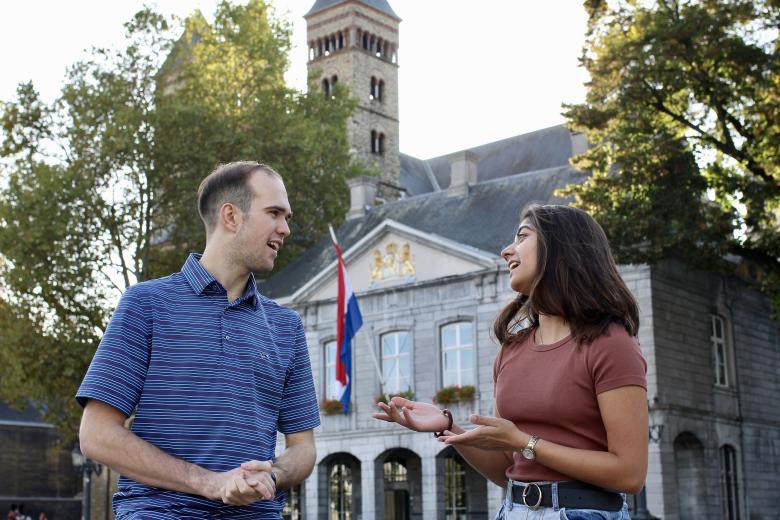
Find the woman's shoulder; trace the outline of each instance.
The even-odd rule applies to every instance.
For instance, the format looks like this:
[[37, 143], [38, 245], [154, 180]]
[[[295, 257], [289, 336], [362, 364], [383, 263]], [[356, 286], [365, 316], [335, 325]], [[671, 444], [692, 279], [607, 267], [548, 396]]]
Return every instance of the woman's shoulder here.
[[625, 326], [616, 322], [611, 322], [608, 326], [604, 334], [595, 339], [591, 346], [596, 350], [604, 349], [627, 348], [639, 350], [639, 343], [637, 338], [629, 333]]

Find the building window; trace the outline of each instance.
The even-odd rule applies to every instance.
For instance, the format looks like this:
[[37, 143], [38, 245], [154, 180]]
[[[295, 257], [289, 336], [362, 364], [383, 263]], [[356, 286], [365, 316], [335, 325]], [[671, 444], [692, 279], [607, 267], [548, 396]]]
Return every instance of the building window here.
[[408, 474], [406, 466], [404, 463], [404, 459], [400, 457], [393, 457], [384, 462], [383, 466], [384, 482], [407, 482], [408, 478]]
[[328, 520], [352, 520], [352, 473], [349, 466], [340, 462], [331, 465], [328, 474], [328, 497], [329, 509]]
[[406, 332], [392, 332], [381, 336], [381, 345], [382, 349], [381, 358], [382, 373], [385, 382], [384, 391], [389, 394], [396, 394], [407, 390], [411, 388], [411, 356], [410, 335]]
[[726, 335], [725, 321], [722, 317], [715, 315], [711, 315], [711, 340], [715, 372], [715, 384], [719, 386], [728, 387], [733, 386], [731, 361], [731, 350]]
[[384, 81], [372, 76], [370, 82], [370, 91], [369, 100], [383, 101]]
[[303, 520], [301, 503], [302, 493], [302, 485], [300, 484], [291, 488], [286, 491], [287, 497], [282, 513], [282, 518], [285, 520]]
[[330, 82], [328, 78], [323, 78], [321, 83], [322, 85], [322, 89], [325, 96], [327, 98], [331, 97], [331, 86]]
[[466, 520], [467, 514], [466, 474], [464, 464], [460, 457], [455, 455], [445, 457], [444, 463], [445, 518], [448, 520]]
[[724, 445], [720, 450], [722, 506], [724, 520], [738, 520], [740, 517], [739, 511], [738, 488], [737, 475], [736, 452], [732, 446]]
[[362, 38], [362, 43], [363, 49], [364, 49], [368, 50], [369, 46], [369, 37], [368, 33], [364, 32]]
[[324, 346], [324, 365], [325, 369], [324, 378], [324, 393], [325, 399], [334, 400], [339, 398], [339, 393], [338, 384], [336, 378], [336, 356], [337, 354], [336, 341], [329, 341]]
[[442, 375], [442, 387], [455, 386], [474, 385], [474, 360], [475, 356], [473, 334], [473, 326], [471, 322], [457, 322], [441, 327]]
[[378, 154], [380, 155], [384, 153], [385, 144], [385, 138], [384, 134], [373, 130], [371, 132], [371, 153]]

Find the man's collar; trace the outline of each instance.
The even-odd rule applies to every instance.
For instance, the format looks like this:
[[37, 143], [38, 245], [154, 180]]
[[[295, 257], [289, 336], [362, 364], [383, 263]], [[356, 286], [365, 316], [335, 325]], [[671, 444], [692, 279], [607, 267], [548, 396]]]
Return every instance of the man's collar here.
[[[206, 270], [200, 262], [202, 255], [197, 253], [190, 253], [181, 270], [183, 275], [194, 292], [199, 295], [203, 294], [208, 287], [215, 283], [224, 290], [221, 284], [215, 279], [213, 275]], [[243, 294], [240, 298], [239, 303], [249, 300], [255, 311], [259, 304], [259, 298], [257, 290], [256, 281], [254, 275], [250, 273], [247, 285]]]

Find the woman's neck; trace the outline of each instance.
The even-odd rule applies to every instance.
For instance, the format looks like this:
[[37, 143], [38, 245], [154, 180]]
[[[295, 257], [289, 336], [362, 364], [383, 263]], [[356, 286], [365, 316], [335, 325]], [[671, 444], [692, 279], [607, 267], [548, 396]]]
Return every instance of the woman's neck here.
[[565, 338], [571, 334], [571, 329], [568, 323], [562, 317], [549, 315], [539, 314], [539, 326], [537, 330], [535, 339], [537, 344], [551, 344]]

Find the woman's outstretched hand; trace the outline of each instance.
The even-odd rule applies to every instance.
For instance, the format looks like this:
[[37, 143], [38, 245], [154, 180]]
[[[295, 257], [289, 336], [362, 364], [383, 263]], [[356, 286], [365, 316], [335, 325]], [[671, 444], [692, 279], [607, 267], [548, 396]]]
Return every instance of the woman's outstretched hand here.
[[502, 418], [487, 416], [472, 415], [468, 420], [477, 427], [460, 434], [449, 434], [439, 437], [439, 441], [448, 444], [479, 448], [484, 450], [517, 451], [519, 447], [524, 446], [528, 436], [520, 431], [514, 423]]
[[409, 429], [420, 432], [443, 432], [449, 425], [449, 419], [443, 414], [441, 409], [431, 404], [413, 401], [397, 396], [391, 399], [389, 403], [377, 403], [377, 406], [383, 411], [373, 414], [373, 417], [379, 420], [397, 423]]

